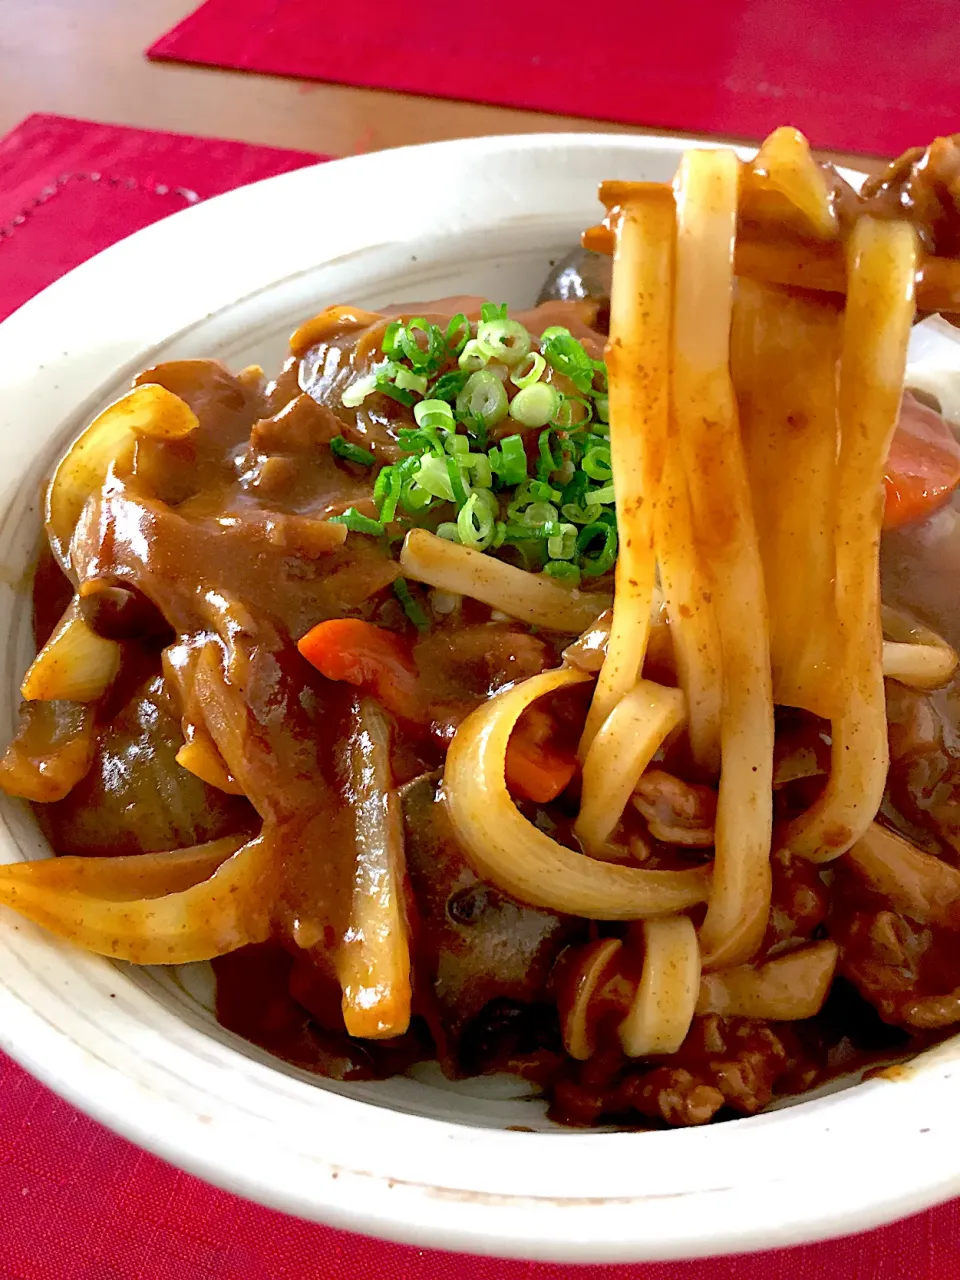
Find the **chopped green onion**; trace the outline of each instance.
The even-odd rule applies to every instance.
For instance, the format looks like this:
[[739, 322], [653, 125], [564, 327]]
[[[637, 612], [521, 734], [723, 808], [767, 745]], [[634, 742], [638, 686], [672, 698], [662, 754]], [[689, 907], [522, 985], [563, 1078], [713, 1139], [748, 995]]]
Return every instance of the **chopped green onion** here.
[[548, 538], [547, 547], [548, 554], [552, 560], [572, 560], [577, 553], [577, 544], [578, 530], [573, 524], [561, 523], [559, 527], [559, 532]]
[[470, 469], [472, 473], [471, 482], [475, 487], [489, 490], [492, 484], [492, 471], [490, 459], [484, 454], [470, 452], [465, 455], [461, 455], [459, 459], [461, 465]]
[[529, 505], [523, 514], [522, 519], [524, 523], [539, 525], [557, 521], [559, 517], [559, 511], [554, 505], [544, 502], [534, 502]]
[[[597, 521], [581, 529], [577, 539], [577, 550], [580, 555], [580, 559], [582, 571], [589, 576], [598, 576], [611, 568], [616, 558], [618, 542], [616, 528], [608, 523]], [[589, 547], [600, 538], [604, 539], [599, 551], [589, 554]]]
[[516, 366], [510, 376], [511, 383], [521, 389], [534, 384], [540, 380], [546, 368], [546, 362], [541, 354], [535, 351], [529, 351], [525, 357]]
[[427, 380], [426, 376], [414, 373], [400, 365], [394, 377], [395, 385], [401, 389], [415, 392], [421, 395], [425, 394], [427, 387]]
[[513, 487], [521, 483], [527, 476], [527, 459], [522, 437], [517, 434], [502, 439], [499, 447], [495, 447], [489, 451], [490, 465], [504, 486]]
[[376, 479], [373, 495], [374, 501], [378, 508], [381, 523], [385, 525], [391, 522], [394, 518], [400, 497], [402, 485], [402, 476], [398, 466], [387, 466], [382, 469]]
[[419, 467], [412, 478], [416, 485], [435, 498], [446, 501], [454, 501], [454, 493], [447, 464], [449, 459], [432, 454], [427, 454], [422, 459]]
[[525, 358], [531, 349], [532, 339], [526, 328], [518, 321], [506, 319], [499, 319], [483, 322], [478, 326], [477, 340], [482, 350], [509, 367], [516, 365]]
[[429, 389], [430, 398], [448, 401], [455, 400], [470, 376], [470, 370], [458, 370], [447, 372], [441, 375]]
[[341, 436], [336, 436], [330, 442], [331, 452], [338, 458], [365, 466], [373, 466], [376, 460], [372, 452], [347, 441]]
[[582, 470], [594, 481], [609, 481], [612, 477], [611, 453], [609, 445], [596, 445], [589, 449], [581, 463]]
[[542, 427], [553, 420], [561, 405], [561, 397], [554, 387], [542, 382], [536, 382], [519, 390], [510, 404], [510, 416], [523, 425], [531, 428]]
[[490, 356], [476, 339], [469, 339], [458, 358], [458, 364], [461, 370], [466, 370], [470, 372], [474, 372], [484, 369], [489, 362]]
[[473, 493], [468, 499], [458, 514], [457, 527], [460, 542], [464, 545], [482, 551], [488, 548], [493, 541], [495, 532], [495, 521], [487, 506], [481, 500], [479, 494]]
[[[589, 401], [582, 397], [564, 396], [554, 419], [555, 425], [565, 429], [582, 427], [591, 420], [593, 413], [593, 408]], [[573, 407], [580, 406], [579, 410]]]
[[449, 456], [446, 460], [446, 468], [454, 501], [459, 509], [467, 502], [468, 496], [460, 468], [455, 458]]
[[457, 523], [453, 522], [445, 522], [438, 525], [436, 532], [437, 536], [453, 542], [459, 543], [460, 537]]
[[590, 495], [593, 503], [606, 505], [613, 504], [615, 500], [615, 493], [613, 483], [592, 491]]
[[346, 408], [357, 408], [370, 395], [377, 390], [377, 375], [372, 373], [352, 382], [345, 388], [341, 396], [341, 404]]
[[465, 455], [469, 454], [469, 441], [465, 435], [454, 434], [455, 423], [453, 429], [448, 432], [444, 440], [444, 445], [446, 453], [457, 457], [458, 462], [463, 463]]
[[402, 358], [403, 352], [399, 339], [405, 327], [401, 321], [392, 321], [386, 327], [381, 347], [383, 353], [393, 360]]
[[433, 503], [435, 495], [418, 482], [420, 477], [416, 474], [406, 479], [402, 486], [400, 503], [408, 514], [415, 515], [430, 507]]
[[561, 497], [562, 493], [545, 482], [538, 480], [530, 480], [528, 488], [530, 498], [535, 502], [542, 502], [557, 503]]
[[507, 303], [497, 304], [486, 302], [481, 305], [481, 322], [487, 322], [497, 320], [506, 320], [508, 312], [508, 307]]
[[349, 531], [377, 536], [384, 533], [384, 528], [382, 523], [364, 515], [352, 507], [347, 509], [338, 516], [330, 517], [329, 523], [342, 524], [346, 526]]
[[571, 335], [570, 331], [558, 326], [546, 329], [541, 337], [541, 352], [548, 363], [560, 373], [569, 378], [581, 393], [587, 394], [591, 391], [594, 373], [593, 362], [581, 343]]
[[568, 440], [557, 440], [556, 453], [554, 449], [554, 440], [558, 437], [556, 432], [552, 427], [540, 433], [538, 444], [540, 459], [538, 466], [538, 478], [544, 480], [550, 475], [561, 470], [568, 455], [565, 446], [569, 445]]
[[459, 313], [452, 317], [448, 324], [445, 335], [445, 343], [451, 355], [458, 355], [463, 349], [471, 336], [471, 325], [465, 314]]
[[592, 364], [595, 374], [600, 374], [600, 394], [606, 395], [608, 389], [608, 376], [606, 364], [603, 360], [593, 360]]
[[[436, 324], [427, 322], [425, 318], [419, 317], [407, 322], [404, 327], [397, 336], [397, 341], [415, 372], [428, 375], [436, 371], [448, 354], [444, 335]], [[421, 336], [426, 340], [421, 344]]]
[[580, 580], [580, 570], [578, 566], [567, 561], [552, 560], [544, 565], [543, 572], [551, 577], [572, 587], [578, 587]]
[[377, 374], [376, 379], [376, 390], [385, 395], [408, 407], [414, 404], [415, 397], [412, 391], [395, 386], [395, 379], [400, 367], [394, 365], [391, 369]]
[[508, 414], [508, 400], [502, 382], [493, 374], [485, 370], [473, 374], [464, 385], [456, 400], [456, 409], [458, 414], [479, 417], [487, 428], [497, 425]]
[[429, 629], [429, 621], [426, 614], [411, 592], [409, 585], [403, 577], [396, 579], [393, 584], [394, 593], [401, 604], [408, 619], [421, 631]]
[[598, 419], [605, 423], [609, 423], [609, 398], [607, 394], [595, 396], [595, 411]]
[[456, 426], [452, 409], [446, 401], [438, 399], [426, 399], [421, 401], [414, 406], [414, 417], [419, 427], [427, 429], [433, 428], [454, 432]]
[[441, 455], [444, 451], [443, 443], [438, 434], [436, 429], [430, 426], [426, 426], [418, 429], [402, 427], [397, 434], [398, 443], [405, 452], [420, 453], [428, 450]]
[[575, 524], [588, 525], [596, 522], [602, 513], [602, 508], [599, 504], [591, 503], [581, 506], [575, 503], [565, 503], [561, 508], [561, 513], [566, 520]]

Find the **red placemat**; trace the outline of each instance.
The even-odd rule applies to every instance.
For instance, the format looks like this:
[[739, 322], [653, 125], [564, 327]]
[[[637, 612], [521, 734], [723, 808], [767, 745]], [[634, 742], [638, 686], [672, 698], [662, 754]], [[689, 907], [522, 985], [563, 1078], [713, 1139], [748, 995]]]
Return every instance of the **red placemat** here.
[[[0, 1276], [5, 1280], [326, 1280], [571, 1280], [706, 1280], [937, 1280], [960, 1272], [960, 1200], [888, 1228], [842, 1241], [739, 1258], [680, 1263], [578, 1268], [478, 1259], [381, 1243], [282, 1216], [211, 1187], [142, 1152], [73, 1109], [0, 1054]], [[34, 116], [0, 143], [0, 316], [7, 314], [32, 293], [109, 243], [183, 205], [250, 180], [310, 163], [317, 157], [232, 143], [118, 128], [48, 116]]]
[[443, 7], [370, 0], [362, 5], [320, 0], [210, 0], [150, 48], [151, 57], [387, 89], [700, 133], [757, 139], [784, 122], [802, 128], [817, 147], [887, 156], [960, 127], [960, 19], [955, 0], [845, 2], [841, 0], [693, 0], [673, 4], [636, 0], [612, 0], [593, 10], [574, 0], [528, 0], [521, 8], [477, 11], [464, 4]]
[[236, 142], [111, 126], [48, 115], [33, 115], [0, 142], [0, 319], [65, 272], [133, 231], [200, 200], [253, 181], [314, 163], [323, 158], [309, 153], [254, 146]]

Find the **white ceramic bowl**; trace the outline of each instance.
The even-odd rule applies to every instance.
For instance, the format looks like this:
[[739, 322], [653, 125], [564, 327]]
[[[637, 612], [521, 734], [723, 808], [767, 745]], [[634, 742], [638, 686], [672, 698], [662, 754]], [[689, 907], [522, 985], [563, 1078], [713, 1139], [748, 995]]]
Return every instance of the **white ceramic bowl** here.
[[[569, 1261], [655, 1259], [769, 1247], [851, 1232], [909, 1213], [960, 1191], [960, 1087], [957, 1049], [950, 1044], [914, 1063], [897, 1082], [879, 1080], [761, 1116], [695, 1130], [642, 1134], [551, 1131], [539, 1107], [502, 1080], [452, 1087], [429, 1068], [408, 1079], [365, 1085], [329, 1085], [276, 1062], [218, 1027], [204, 1006], [204, 974], [133, 970], [75, 950], [9, 913], [0, 915], [0, 1045], [59, 1093], [132, 1140], [214, 1183], [294, 1214], [422, 1245]], [[350, 159], [291, 173], [215, 199], [140, 232], [65, 277], [0, 326], [0, 642], [8, 673], [0, 686], [0, 737], [14, 726], [17, 682], [30, 653], [28, 574], [39, 538], [41, 482], [71, 436], [141, 368], [167, 357], [216, 355], [236, 368], [254, 360], [276, 367], [294, 323], [331, 302], [381, 303], [468, 291], [529, 304], [551, 260], [566, 252], [598, 212], [594, 187], [604, 177], [664, 180], [672, 177], [681, 147], [677, 141], [597, 135], [551, 135], [446, 143]], [[0, 858], [43, 857], [47, 849], [27, 808], [6, 800], [0, 806]], [[506, 1131], [519, 1123], [539, 1132]]]

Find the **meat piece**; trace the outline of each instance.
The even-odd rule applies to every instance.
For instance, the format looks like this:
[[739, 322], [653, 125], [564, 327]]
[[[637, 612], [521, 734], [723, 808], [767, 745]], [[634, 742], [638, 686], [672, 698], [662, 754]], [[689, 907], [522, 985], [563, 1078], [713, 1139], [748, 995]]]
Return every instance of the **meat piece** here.
[[907, 836], [928, 850], [945, 857], [954, 865], [960, 864], [960, 748], [955, 727], [960, 709], [960, 691], [956, 679], [946, 688], [928, 694], [909, 689], [893, 681], [887, 681], [887, 708], [891, 761], [886, 802], [895, 812], [890, 815]]
[[651, 835], [666, 843], [700, 848], [713, 846], [717, 799], [717, 792], [710, 787], [688, 783], [663, 770], [651, 768], [640, 778], [632, 798], [633, 805], [645, 819]]
[[602, 1120], [628, 1120], [636, 1114], [674, 1126], [706, 1124], [723, 1106], [746, 1116], [758, 1113], [778, 1095], [809, 1087], [819, 1074], [817, 1064], [805, 1054], [783, 1026], [774, 1027], [756, 1020], [709, 1015], [696, 1018], [679, 1052], [651, 1063], [632, 1063], [615, 1051], [602, 1051], [586, 1063], [571, 1064], [553, 1090], [551, 1114], [564, 1123], [594, 1124]]
[[490, 1056], [494, 1048], [488, 1033], [485, 1044], [463, 1045], [471, 1026], [494, 1000], [500, 1007], [533, 1005], [544, 999], [548, 976], [561, 949], [583, 928], [581, 922], [523, 905], [473, 874], [454, 837], [442, 803], [436, 799], [436, 783], [429, 776], [414, 781], [402, 790], [408, 872], [416, 908], [417, 923], [413, 950], [417, 965], [417, 991], [431, 991], [436, 1039], [445, 1071], [455, 1076], [478, 1064], [461, 1062], [461, 1050], [466, 1047], [469, 1057]]
[[908, 216], [919, 232], [921, 241], [928, 251], [953, 258], [960, 252], [960, 134], [936, 138], [925, 150], [919, 147], [909, 149], [879, 174], [867, 178], [860, 190], [870, 215], [901, 219]]
[[784, 851], [778, 851], [772, 858], [772, 892], [770, 916], [759, 959], [768, 959], [786, 946], [813, 939], [821, 925], [826, 921], [829, 907], [829, 894], [816, 865], [803, 858], [795, 857]]
[[845, 860], [836, 867], [831, 936], [841, 947], [838, 972], [845, 976], [886, 1022], [896, 1026], [920, 1030], [951, 1025], [960, 1021], [960, 930], [940, 924], [919, 924], [904, 914], [890, 909], [883, 899], [865, 887], [854, 863]]
[[692, 1126], [707, 1123], [724, 1104], [725, 1098], [721, 1090], [683, 1068], [662, 1066], [631, 1079], [623, 1091], [623, 1098], [634, 1110], [651, 1119], [661, 1119], [671, 1126]]
[[453, 630], [437, 629], [415, 646], [414, 657], [421, 679], [423, 692], [441, 736], [448, 737], [466, 715], [494, 692], [505, 685], [538, 674], [551, 664], [551, 652], [543, 641], [514, 623], [482, 623]]
[[38, 814], [55, 850], [60, 854], [119, 855], [175, 849], [205, 842], [253, 826], [256, 818], [246, 801], [209, 786], [177, 764], [174, 756], [182, 743], [178, 711], [161, 677], [155, 677], [135, 692], [103, 729], [90, 769], [65, 798], [44, 806]]

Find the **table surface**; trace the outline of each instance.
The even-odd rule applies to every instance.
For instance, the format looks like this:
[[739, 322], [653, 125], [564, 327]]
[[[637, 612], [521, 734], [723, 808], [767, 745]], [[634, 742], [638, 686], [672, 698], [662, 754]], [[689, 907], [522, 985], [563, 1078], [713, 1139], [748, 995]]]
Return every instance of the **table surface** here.
[[[641, 133], [650, 131], [540, 113], [235, 72], [147, 62], [142, 50], [199, 5], [195, 0], [0, 0], [0, 135], [32, 112], [52, 112], [120, 124], [221, 137], [342, 156], [409, 144], [461, 137], [522, 132], [603, 131]], [[876, 161], [829, 156], [862, 168], [876, 168]]]

